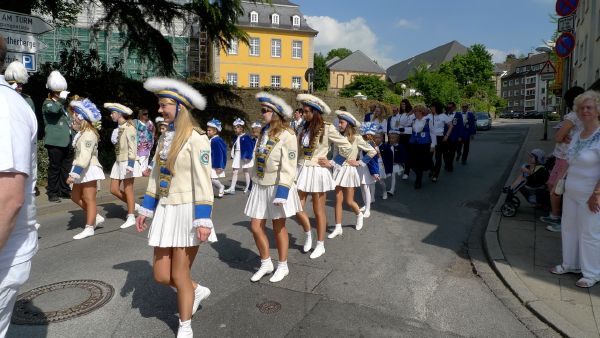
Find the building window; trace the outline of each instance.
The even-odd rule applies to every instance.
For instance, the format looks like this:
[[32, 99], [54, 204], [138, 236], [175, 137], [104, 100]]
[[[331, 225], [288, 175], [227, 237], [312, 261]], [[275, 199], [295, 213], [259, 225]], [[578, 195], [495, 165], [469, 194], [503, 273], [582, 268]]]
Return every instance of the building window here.
[[280, 88], [281, 86], [281, 77], [278, 75], [275, 75], [271, 76], [271, 86], [274, 88]]
[[525, 95], [525, 89], [521, 89], [520, 93], [522, 93], [519, 95]]
[[293, 41], [292, 44], [292, 58], [297, 59], [301, 59], [302, 57], [302, 41]]
[[[529, 96], [535, 95], [535, 89], [529, 89], [526, 91], [526, 95]], [[542, 94], [544, 93], [542, 88]]]
[[260, 54], [260, 39], [258, 38], [250, 38], [249, 45], [250, 56], [259, 56]]
[[251, 12], [250, 13], [250, 22], [253, 23], [258, 23], [258, 13], [254, 11], [253, 11]]
[[300, 16], [296, 15], [295, 14], [292, 18], [292, 23], [294, 27], [299, 27], [300, 25]]
[[512, 107], [513, 103], [512, 101], [508, 101], [508, 107]]
[[519, 85], [520, 83], [520, 79], [518, 78], [516, 79], [515, 80], [515, 85]]
[[230, 46], [227, 52], [230, 55], [237, 55], [238, 53], [238, 40], [236, 39], [234, 39], [230, 41]]
[[509, 86], [513, 86], [514, 84], [514, 80], [510, 80], [509, 82]]
[[509, 95], [507, 95], [507, 91], [503, 91], [503, 98], [505, 98]]
[[272, 39], [271, 42], [271, 57], [281, 57], [281, 40], [279, 39]]
[[237, 86], [238, 80], [237, 73], [227, 73], [227, 84], [234, 86]]
[[508, 81], [503, 81], [503, 86], [508, 86]]
[[297, 76], [293, 76], [295, 77], [292, 77], [292, 88], [295, 89], [301, 89], [301, 77]]
[[535, 100], [526, 100], [525, 103], [525, 107], [530, 108], [535, 106]]
[[249, 86], [252, 88], [258, 88], [259, 86], [259, 82], [260, 78], [258, 74], [250, 74], [249, 82]]
[[274, 13], [273, 15], [272, 13], [271, 19], [271, 23], [274, 25], [279, 25], [279, 14]]

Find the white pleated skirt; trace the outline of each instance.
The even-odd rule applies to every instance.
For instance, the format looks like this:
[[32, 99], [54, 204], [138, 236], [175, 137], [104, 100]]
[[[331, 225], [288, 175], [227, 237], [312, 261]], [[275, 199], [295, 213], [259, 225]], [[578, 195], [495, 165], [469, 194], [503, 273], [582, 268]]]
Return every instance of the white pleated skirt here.
[[254, 166], [254, 158], [249, 161], [248, 163], [244, 163], [241, 159], [241, 154], [237, 153], [233, 156], [232, 163], [232, 168], [234, 169], [238, 169], [243, 168], [241, 169], [253, 168]]
[[216, 170], [215, 169], [211, 169], [211, 179], [225, 178], [225, 171], [221, 172], [221, 174], [217, 174]]
[[113, 165], [110, 176], [111, 179], [115, 179], [122, 180], [128, 178], [132, 178], [134, 177], [132, 172], [127, 171], [127, 167], [128, 161], [122, 161], [118, 162], [115, 162]]
[[328, 168], [317, 166], [311, 166], [301, 165], [298, 170], [296, 180], [296, 186], [299, 191], [310, 193], [326, 192], [334, 190], [336, 185], [331, 172]]
[[80, 178], [76, 179], [74, 179], [74, 183], [77, 184], [86, 183], [92, 181], [100, 180], [104, 180], [105, 176], [102, 167], [94, 165], [91, 165], [81, 173]]
[[275, 198], [277, 187], [276, 185], [268, 186], [264, 186], [253, 182], [251, 191], [244, 211], [245, 215], [251, 218], [269, 220], [285, 218], [293, 216], [298, 212], [302, 211], [301, 203], [295, 185], [290, 188], [287, 200], [283, 205], [279, 206], [275, 205], [272, 203]]
[[340, 166], [335, 169], [333, 173], [333, 178], [335, 182], [336, 186], [345, 187], [360, 187], [360, 178], [358, 172], [357, 167], [346, 165], [344, 166]]
[[143, 175], [143, 171], [147, 170], [148, 164], [148, 158], [147, 156], [143, 156], [137, 158], [134, 165], [133, 176], [134, 177], [142, 177]]
[[387, 172], [386, 174], [385, 167], [382, 161], [380, 160], [378, 164], [379, 166], [379, 177], [383, 179], [388, 177], [389, 176]]
[[376, 182], [373, 176], [371, 175], [367, 166], [361, 166], [357, 169], [359, 176], [360, 184], [363, 185], [367, 185], [372, 184]]
[[[187, 247], [198, 246], [201, 242], [197, 236], [196, 230], [193, 226], [194, 216], [194, 210], [193, 203], [177, 204], [179, 205], [161, 204], [159, 200], [148, 234], [148, 242], [150, 246], [157, 247]], [[208, 238], [208, 242], [216, 242], [217, 239], [214, 227]]]

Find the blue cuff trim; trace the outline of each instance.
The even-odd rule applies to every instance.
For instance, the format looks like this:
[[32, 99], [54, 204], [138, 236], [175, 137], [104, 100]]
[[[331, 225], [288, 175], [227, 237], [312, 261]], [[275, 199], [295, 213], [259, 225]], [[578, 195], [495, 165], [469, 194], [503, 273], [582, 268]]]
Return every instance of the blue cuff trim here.
[[333, 160], [334, 160], [335, 163], [339, 165], [343, 165], [347, 158], [339, 154], [335, 156]]
[[79, 166], [73, 166], [72, 172], [78, 175], [82, 175], [81, 174], [84, 169], [83, 167]]
[[211, 218], [212, 208], [212, 206], [207, 204], [196, 204], [194, 207], [194, 219], [196, 219]]
[[147, 209], [153, 211], [155, 210], [158, 203], [158, 199], [147, 194], [145, 194], [143, 200], [141, 207], [142, 205], [142, 207]]
[[369, 156], [365, 154], [361, 159], [362, 162], [366, 164], [371, 161], [372, 157]]
[[285, 199], [287, 200], [289, 193], [289, 188], [278, 184], [276, 193], [275, 198], [280, 198]]
[[128, 167], [133, 168], [134, 168], [135, 160], [128, 160]]

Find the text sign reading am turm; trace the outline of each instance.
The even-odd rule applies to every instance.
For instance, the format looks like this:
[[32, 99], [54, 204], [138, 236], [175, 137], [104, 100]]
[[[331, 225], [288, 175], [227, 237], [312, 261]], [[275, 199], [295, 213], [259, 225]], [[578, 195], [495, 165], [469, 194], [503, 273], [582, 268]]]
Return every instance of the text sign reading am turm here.
[[575, 47], [575, 37], [572, 33], [568, 32], [563, 32], [558, 38], [555, 43], [555, 50], [558, 56], [562, 58], [568, 57], [571, 54]]
[[579, 0], [557, 0], [556, 3], [556, 13], [560, 16], [566, 16], [570, 15], [575, 12], [578, 6], [579, 2]]
[[55, 28], [42, 19], [36, 16], [27, 15], [10, 11], [0, 10], [0, 30], [14, 31], [35, 34], [41, 34], [52, 30]]

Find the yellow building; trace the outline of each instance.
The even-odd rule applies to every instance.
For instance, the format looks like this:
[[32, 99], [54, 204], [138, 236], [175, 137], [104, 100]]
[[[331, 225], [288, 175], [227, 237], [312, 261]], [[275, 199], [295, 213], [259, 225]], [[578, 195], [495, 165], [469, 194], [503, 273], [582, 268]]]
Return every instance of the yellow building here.
[[374, 61], [361, 51], [358, 50], [343, 59], [335, 57], [326, 63], [330, 76], [329, 90], [339, 91], [352, 82], [356, 76], [363, 75], [376, 76], [385, 82], [386, 76], [386, 71]]
[[313, 68], [313, 57], [314, 53], [313, 42], [314, 38], [318, 32], [309, 27], [299, 10], [299, 6], [288, 1], [280, 0], [273, 0], [272, 5], [242, 1], [245, 14], [238, 19], [238, 24], [249, 36], [249, 45], [232, 40], [231, 47], [227, 50], [213, 48], [213, 78], [215, 82], [228, 83], [235, 86], [252, 88], [269, 87], [299, 89], [308, 89], [308, 84], [305, 79], [305, 73], [308, 68]]

